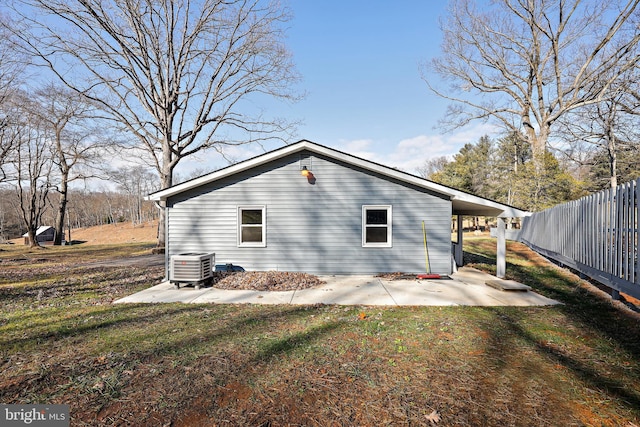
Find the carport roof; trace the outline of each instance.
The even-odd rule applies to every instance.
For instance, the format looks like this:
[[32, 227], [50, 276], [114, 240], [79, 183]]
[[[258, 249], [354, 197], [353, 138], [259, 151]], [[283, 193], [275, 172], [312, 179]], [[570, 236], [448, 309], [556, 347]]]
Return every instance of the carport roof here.
[[443, 195], [452, 201], [452, 210], [454, 215], [508, 217], [522, 217], [530, 215], [529, 212], [452, 188], [403, 171], [399, 170], [306, 140], [297, 142], [202, 176], [151, 194], [146, 198], [149, 200], [162, 201], [183, 192], [250, 169], [298, 152], [307, 151], [335, 159], [349, 165], [363, 169], [409, 184]]

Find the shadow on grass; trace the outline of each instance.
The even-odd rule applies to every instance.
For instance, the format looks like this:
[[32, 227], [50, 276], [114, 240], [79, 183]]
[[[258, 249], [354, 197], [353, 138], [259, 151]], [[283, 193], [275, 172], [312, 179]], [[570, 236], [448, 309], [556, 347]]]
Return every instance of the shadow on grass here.
[[[507, 253], [508, 260], [506, 270], [507, 278], [529, 285], [537, 292], [562, 303], [552, 308], [575, 322], [581, 328], [602, 340], [610, 350], [600, 348], [593, 351], [600, 352], [617, 352], [616, 348], [621, 349], [633, 358], [636, 366], [640, 363], [640, 325], [637, 314], [615, 306], [611, 301], [591, 290], [576, 276], [570, 272], [561, 270], [554, 264], [541, 257], [524, 246], [515, 243], [508, 246]], [[504, 339], [503, 328], [509, 330], [513, 336], [520, 338], [537, 351], [556, 363], [565, 367], [589, 386], [605, 391], [610, 396], [621, 400], [631, 407], [636, 414], [640, 414], [640, 394], [635, 390], [630, 390], [610, 373], [598, 370], [564, 349], [535, 337], [520, 321], [514, 313], [503, 309], [491, 308], [500, 324], [494, 331], [496, 340]], [[473, 251], [464, 252], [465, 260], [477, 268], [494, 272], [496, 260], [494, 253], [489, 252], [489, 245], [484, 246], [473, 246]], [[509, 348], [503, 343], [498, 346], [497, 357]]]
[[[5, 349], [6, 363], [12, 363], [13, 355], [29, 354], [34, 360], [48, 360], [38, 371], [26, 372], [12, 380], [8, 386], [0, 389], [0, 400], [6, 403], [28, 401], [35, 396], [51, 396], [50, 385], [60, 383], [72, 388], [77, 387], [85, 402], [94, 402], [85, 406], [81, 411], [97, 411], [106, 406], [119, 404], [113, 398], [125, 393], [143, 393], [144, 386], [130, 382], [127, 372], [141, 372], [140, 381], [150, 381], [158, 390], [179, 388], [202, 395], [204, 386], [208, 387], [207, 395], [215, 396], [219, 393], [214, 385], [222, 386], [226, 383], [256, 377], [256, 365], [263, 366], [310, 345], [340, 327], [342, 320], [308, 326], [292, 335], [289, 328], [299, 320], [325, 308], [302, 306], [253, 307], [249, 306], [217, 306], [186, 304], [160, 304], [156, 305], [123, 305], [111, 306], [104, 310], [89, 313], [93, 321], [79, 325], [73, 313], [50, 324], [38, 326], [47, 329], [24, 338], [16, 331], [17, 338], [0, 340], [0, 348]], [[172, 368], [166, 362], [175, 360], [187, 366], [199, 359], [201, 367], [198, 371], [211, 379], [194, 379], [198, 385], [194, 390], [188, 375], [177, 365]], [[114, 392], [106, 393], [92, 388], [98, 378], [102, 378], [111, 372], [113, 377], [111, 386]], [[62, 338], [71, 338], [76, 351], [64, 352], [54, 359], [48, 359], [46, 353], [58, 353], [65, 344]], [[96, 355], [105, 355], [106, 362], [96, 363]], [[22, 326], [28, 334], [30, 327]]]
[[289, 353], [300, 347], [310, 344], [319, 340], [325, 335], [337, 329], [342, 326], [345, 322], [328, 322], [304, 331], [305, 332], [299, 332], [291, 336], [280, 338], [265, 346], [255, 354], [254, 361], [266, 361], [278, 356]]
[[116, 244], [94, 245], [87, 246], [81, 244], [73, 245], [38, 247], [34, 249], [24, 246], [20, 246], [12, 247], [0, 256], [0, 260], [10, 261], [17, 260], [33, 261], [35, 259], [40, 259], [40, 261], [54, 261], [63, 263], [69, 267], [73, 267], [83, 262], [102, 259], [114, 259], [127, 258], [145, 252], [150, 254], [154, 244], [146, 242], [139, 242], [128, 244]]
[[[486, 308], [492, 312], [496, 321], [494, 338], [501, 343], [495, 347], [494, 357], [499, 358], [519, 347], [513, 343], [518, 340], [526, 343], [527, 347], [534, 350], [554, 363], [565, 367], [575, 376], [585, 383], [588, 387], [603, 391], [611, 398], [615, 398], [629, 406], [636, 414], [640, 417], [640, 395], [636, 390], [631, 390], [622, 382], [610, 376], [606, 373], [597, 370], [559, 346], [539, 338], [532, 334], [522, 322], [523, 319], [512, 313], [506, 313], [503, 309], [495, 308]], [[636, 362], [640, 360], [638, 352], [632, 352]], [[504, 330], [509, 331], [506, 335]]]
[[[145, 357], [159, 357], [187, 351], [197, 354], [205, 353], [214, 344], [221, 343], [229, 350], [238, 345], [246, 347], [249, 343], [258, 347], [251, 352], [241, 355], [243, 364], [262, 361], [267, 361], [279, 355], [290, 353], [300, 347], [320, 339], [324, 335], [334, 330], [340, 326], [342, 322], [331, 322], [299, 332], [290, 336], [281, 337], [276, 335], [271, 337], [284, 324], [287, 330], [296, 319], [309, 315], [309, 310], [318, 310], [314, 307], [300, 306], [281, 306], [266, 308], [260, 305], [247, 316], [244, 311], [239, 311], [233, 316], [225, 321], [215, 318], [212, 324], [202, 323], [202, 327], [212, 326], [203, 333], [186, 334], [183, 338], [166, 342], [161, 342], [156, 346], [144, 350]], [[240, 307], [232, 307], [233, 311], [243, 309]], [[198, 307], [201, 312], [204, 307]]]
[[[46, 345], [47, 340], [51, 342], [70, 337], [80, 339], [101, 330], [101, 338], [118, 347], [118, 335], [131, 334], [141, 342], [151, 338], [158, 344], [146, 347], [131, 348], [131, 354], [135, 354], [138, 359], [145, 359], [188, 351], [197, 352], [201, 349], [206, 349], [213, 343], [237, 340], [258, 332], [271, 331], [280, 324], [289, 324], [294, 318], [308, 315], [311, 308], [304, 306], [288, 306], [265, 310], [256, 308], [250, 316], [242, 316], [242, 307], [231, 307], [238, 316], [202, 316], [209, 308], [192, 304], [162, 304], [151, 307], [153, 314], [148, 314], [149, 305], [118, 304], [97, 312], [90, 313], [94, 321], [79, 325], [70, 323], [70, 319], [62, 318], [40, 326], [48, 330], [25, 337], [0, 340], [0, 347], [8, 348], [12, 346], [27, 347]], [[284, 338], [279, 338], [260, 349], [254, 356], [254, 360], [264, 360], [290, 351], [323, 335], [340, 326], [341, 322], [333, 322]], [[188, 320], [198, 323], [205, 331], [179, 332], [180, 320]], [[131, 331], [125, 329], [137, 325], [141, 326]], [[113, 333], [113, 338], [106, 337], [104, 332]], [[220, 317], [231, 317], [226, 320]]]
[[[0, 347], [7, 349], [14, 346], [32, 348], [37, 346], [46, 345], [46, 341], [53, 341], [70, 337], [81, 337], [89, 332], [112, 328], [119, 328], [138, 323], [142, 320], [148, 321], [195, 310], [195, 307], [175, 305], [164, 306], [165, 310], [158, 310], [151, 316], [145, 316], [143, 320], [139, 317], [141, 306], [123, 304], [101, 307], [97, 310], [88, 312], [82, 307], [76, 316], [89, 316], [92, 320], [78, 324], [80, 317], [74, 319], [69, 317], [75, 310], [67, 308], [62, 310], [51, 309], [48, 314], [45, 308], [29, 316], [32, 320], [27, 317], [21, 316], [17, 321], [24, 320], [28, 323], [24, 325], [12, 326], [13, 321], [4, 326], [5, 332], [0, 340]], [[7, 332], [24, 330], [20, 337], [6, 338]], [[57, 313], [57, 317], [47, 316], [53, 312]], [[34, 320], [41, 319], [40, 323]], [[36, 331], [43, 328], [41, 332]]]

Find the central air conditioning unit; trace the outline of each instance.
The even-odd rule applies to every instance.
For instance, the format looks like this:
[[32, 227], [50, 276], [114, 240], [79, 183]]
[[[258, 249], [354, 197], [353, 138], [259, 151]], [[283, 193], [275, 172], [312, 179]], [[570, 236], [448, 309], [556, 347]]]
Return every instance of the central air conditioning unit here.
[[213, 276], [213, 267], [215, 264], [215, 253], [183, 253], [171, 257], [170, 264], [170, 281], [177, 289], [183, 283], [193, 284], [197, 290], [201, 285], [210, 280]]

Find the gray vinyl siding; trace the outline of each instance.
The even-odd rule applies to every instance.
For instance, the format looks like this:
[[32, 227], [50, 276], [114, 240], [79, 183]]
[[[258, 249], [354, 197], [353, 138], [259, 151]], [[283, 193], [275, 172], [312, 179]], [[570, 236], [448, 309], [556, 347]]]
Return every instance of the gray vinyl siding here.
[[[267, 270], [300, 271], [318, 274], [345, 274], [391, 272], [400, 271], [408, 273], [424, 272], [426, 268], [422, 229], [422, 220], [426, 225], [431, 272], [448, 275], [451, 269], [451, 202], [447, 199], [370, 172], [355, 169], [335, 160], [311, 154], [311, 170], [316, 180], [312, 185], [299, 172], [301, 155], [298, 153], [180, 194], [168, 200], [168, 224], [167, 245], [168, 255], [190, 252], [216, 252], [216, 264], [234, 263], [248, 270]], [[362, 247], [362, 205], [392, 205], [392, 248]], [[237, 234], [237, 207], [246, 205], [264, 205], [266, 209], [266, 247], [238, 247]]]

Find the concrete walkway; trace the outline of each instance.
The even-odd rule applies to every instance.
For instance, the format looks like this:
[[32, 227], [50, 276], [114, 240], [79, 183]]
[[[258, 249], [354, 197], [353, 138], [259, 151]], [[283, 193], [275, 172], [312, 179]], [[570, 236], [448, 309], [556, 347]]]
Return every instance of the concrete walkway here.
[[475, 269], [463, 267], [449, 279], [429, 280], [387, 280], [369, 275], [337, 276], [319, 276], [327, 284], [317, 287], [293, 291], [277, 291], [223, 290], [210, 287], [197, 290], [192, 287], [182, 287], [176, 290], [171, 283], [166, 282], [115, 301], [115, 303], [169, 303], [174, 302], [191, 303], [242, 304], [297, 304], [301, 305], [328, 304], [342, 305], [401, 306], [539, 306], [559, 304], [558, 302], [530, 291], [502, 291], [486, 285], [487, 280], [495, 280], [495, 277]]

